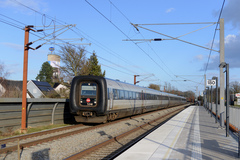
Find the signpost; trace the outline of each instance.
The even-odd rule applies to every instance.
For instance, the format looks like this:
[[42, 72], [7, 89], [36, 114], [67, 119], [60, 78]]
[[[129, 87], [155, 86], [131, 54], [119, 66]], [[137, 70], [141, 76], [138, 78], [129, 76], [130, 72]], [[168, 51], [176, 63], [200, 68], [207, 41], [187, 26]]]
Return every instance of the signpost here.
[[235, 95], [237, 98], [237, 105], [240, 105], [240, 93], [236, 93]]

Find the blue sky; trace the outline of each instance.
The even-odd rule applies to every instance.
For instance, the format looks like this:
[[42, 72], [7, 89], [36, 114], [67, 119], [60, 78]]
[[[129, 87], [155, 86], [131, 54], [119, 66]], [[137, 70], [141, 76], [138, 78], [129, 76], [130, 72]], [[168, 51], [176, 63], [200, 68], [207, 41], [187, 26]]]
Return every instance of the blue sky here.
[[[138, 32], [132, 24], [181, 23], [217, 22], [223, 0], [204, 0], [200, 1], [184, 0], [170, 0], [166, 1], [160, 0], [130, 0], [98, 0], [60, 1], [54, 0], [50, 1], [44, 0], [0, 0], [0, 45], [1, 55], [0, 62], [4, 64], [7, 70], [11, 73], [8, 79], [18, 80], [22, 80], [24, 31], [20, 29], [27, 25], [41, 26], [36, 29], [48, 29], [56, 25], [65, 25], [76, 24], [76, 26], [60, 35], [56, 38], [62, 39], [83, 38], [83, 41], [77, 43], [92, 43], [84, 46], [89, 52], [86, 57], [90, 57], [91, 53], [95, 50], [103, 70], [106, 70], [106, 77], [128, 82], [133, 84], [133, 75], [141, 75], [136, 79], [140, 81], [139, 86], [147, 86], [151, 83], [161, 85], [162, 91], [164, 84], [169, 83], [175, 88], [182, 91], [190, 90], [196, 92], [196, 85], [201, 93], [204, 88], [204, 83], [203, 76], [206, 72], [207, 79], [211, 79], [214, 76], [219, 76], [219, 53], [213, 51], [210, 58], [207, 71], [205, 71], [210, 51], [206, 49], [195, 46], [175, 40], [168, 40], [169, 38], [157, 33], [160, 33], [181, 39], [205, 47], [210, 48], [212, 42], [216, 24], [192, 33], [186, 34], [209, 25], [210, 24], [167, 25], [152, 25], [142, 26], [156, 32], [156, 33], [140, 28]], [[221, 18], [225, 19], [225, 61], [230, 64], [230, 81], [240, 81], [239, 61], [240, 41], [239, 29], [240, 23], [240, 12], [239, 8], [240, 4], [240, 0], [226, 0]], [[28, 80], [35, 79], [43, 63], [47, 61], [47, 55], [50, 54], [49, 47], [55, 47], [55, 54], [59, 49], [58, 45], [54, 45], [52, 39], [51, 44], [46, 44], [37, 50], [29, 50]], [[53, 29], [40, 33], [30, 34], [30, 41], [35, 41], [47, 34], [52, 33]], [[123, 41], [129, 39], [148, 39], [161, 38], [167, 40], [159, 41]], [[219, 32], [217, 30], [213, 49], [219, 50]], [[47, 41], [37, 41], [31, 47], [35, 47]], [[63, 42], [55, 40], [56, 43]]]

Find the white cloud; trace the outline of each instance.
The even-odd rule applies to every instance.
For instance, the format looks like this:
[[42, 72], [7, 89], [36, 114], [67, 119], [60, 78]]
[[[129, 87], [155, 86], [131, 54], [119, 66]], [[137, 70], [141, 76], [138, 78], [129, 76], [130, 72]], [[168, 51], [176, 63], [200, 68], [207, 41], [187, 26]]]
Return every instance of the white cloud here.
[[202, 55], [199, 55], [195, 56], [195, 59], [199, 60], [199, 61], [203, 60], [204, 56]]
[[[225, 62], [228, 63], [230, 68], [240, 68], [240, 64], [239, 62], [240, 56], [239, 51], [240, 53], [240, 34], [235, 35], [231, 34], [225, 37]], [[211, 60], [208, 65], [208, 70], [217, 70], [220, 62], [219, 54], [217, 55], [211, 55]], [[203, 68], [205, 69], [206, 63], [205, 63]], [[203, 70], [202, 68], [201, 70]]]
[[225, 22], [229, 22], [232, 23], [233, 26], [237, 28], [238, 27], [240, 27], [240, 10], [239, 8], [240, 4], [240, 0], [229, 0], [226, 2], [228, 2], [225, 6], [223, 10], [222, 16], [225, 20]]
[[234, 43], [237, 39], [236, 40], [237, 36], [235, 35], [230, 35], [232, 34], [228, 35], [225, 37], [225, 44], [229, 44]]
[[24, 46], [22, 45], [12, 43], [4, 42], [0, 44], [2, 44], [3, 45], [10, 48], [14, 49], [18, 51], [23, 51], [24, 50]]
[[170, 8], [166, 10], [166, 13], [169, 13], [174, 11], [176, 9], [172, 8]]

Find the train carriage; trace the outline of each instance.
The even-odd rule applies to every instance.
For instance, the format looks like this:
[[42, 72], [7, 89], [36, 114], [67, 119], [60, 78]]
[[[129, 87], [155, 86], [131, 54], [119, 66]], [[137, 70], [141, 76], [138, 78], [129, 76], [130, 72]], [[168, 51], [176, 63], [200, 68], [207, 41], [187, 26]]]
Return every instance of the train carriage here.
[[102, 77], [96, 76], [75, 76], [72, 82], [70, 96], [70, 112], [75, 115], [75, 119], [77, 122], [94, 123], [103, 123], [115, 119], [142, 113], [172, 106], [186, 103], [186, 98], [151, 89], [130, 84]]

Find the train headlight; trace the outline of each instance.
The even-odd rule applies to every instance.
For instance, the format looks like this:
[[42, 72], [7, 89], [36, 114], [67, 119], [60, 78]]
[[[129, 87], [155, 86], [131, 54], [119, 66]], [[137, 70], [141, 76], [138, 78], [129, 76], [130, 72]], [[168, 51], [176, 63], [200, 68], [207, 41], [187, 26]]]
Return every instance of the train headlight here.
[[96, 99], [94, 99], [94, 104], [96, 104]]

